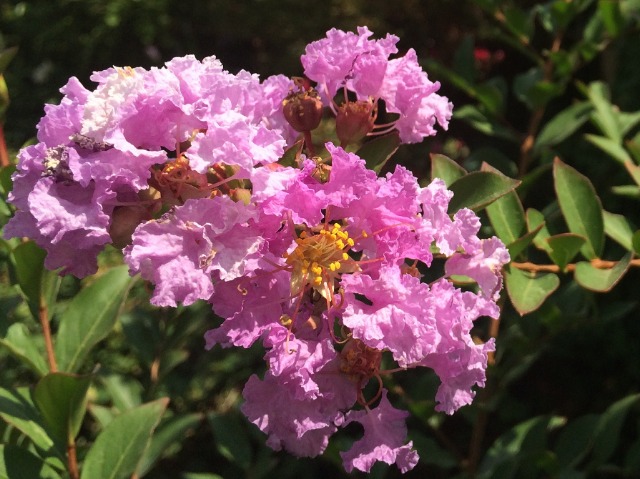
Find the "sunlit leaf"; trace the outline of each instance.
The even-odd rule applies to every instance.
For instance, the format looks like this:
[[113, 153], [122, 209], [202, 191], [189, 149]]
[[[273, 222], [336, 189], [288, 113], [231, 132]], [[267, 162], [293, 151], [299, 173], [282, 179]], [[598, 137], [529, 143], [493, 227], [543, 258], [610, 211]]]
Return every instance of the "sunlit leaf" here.
[[550, 248], [549, 254], [554, 263], [562, 270], [564, 270], [568, 263], [571, 262], [584, 244], [586, 240], [583, 236], [570, 233], [565, 233], [548, 237], [546, 240]]
[[578, 172], [573, 168], [556, 158], [554, 162], [554, 185], [560, 208], [570, 231], [586, 238], [587, 242], [581, 249], [582, 254], [590, 260], [600, 256], [604, 245], [604, 223], [601, 202], [588, 178]]
[[633, 234], [636, 228], [631, 225], [629, 221], [625, 216], [608, 212], [609, 211], [603, 211], [605, 234], [628, 250], [633, 250], [632, 240]]
[[465, 169], [453, 160], [446, 156], [441, 154], [431, 154], [431, 179], [439, 178], [443, 180], [448, 188], [455, 180], [456, 180], [467, 174]]
[[585, 138], [590, 142], [602, 150], [614, 159], [623, 164], [632, 160], [629, 154], [621, 144], [609, 138], [603, 136], [591, 134], [586, 134]]
[[476, 171], [469, 174], [456, 180], [449, 188], [454, 194], [449, 204], [449, 212], [453, 213], [462, 208], [469, 208], [477, 211], [516, 188], [520, 183], [520, 181], [509, 178], [504, 175], [486, 171]]
[[520, 315], [524, 315], [534, 311], [539, 308], [546, 299], [558, 288], [560, 281], [557, 275], [552, 273], [533, 273], [526, 271], [520, 270], [513, 266], [505, 268], [505, 282], [507, 291], [513, 305], [516, 310]]
[[5, 338], [0, 338], [0, 344], [7, 348], [16, 358], [29, 367], [40, 376], [46, 374], [49, 370], [45, 360], [45, 354], [42, 347], [39, 346], [36, 335], [30, 333], [26, 325], [19, 323], [15, 323], [8, 327]]
[[128, 479], [135, 471], [147, 449], [153, 432], [157, 426], [168, 404], [168, 399], [159, 399], [123, 413], [111, 421], [99, 435], [87, 453], [82, 470], [81, 479]]
[[633, 255], [630, 251], [613, 267], [609, 269], [600, 269], [595, 267], [589, 262], [580, 262], [576, 264], [575, 275], [576, 281], [582, 286], [587, 289], [599, 292], [607, 292], [611, 290], [625, 274], [630, 264]]
[[79, 292], [74, 298], [62, 316], [55, 346], [56, 355], [60, 371], [69, 372], [76, 372], [82, 365], [84, 359], [91, 349], [111, 331], [116, 322], [119, 310], [131, 283], [127, 266], [123, 265], [112, 269], [100, 277], [94, 282]]

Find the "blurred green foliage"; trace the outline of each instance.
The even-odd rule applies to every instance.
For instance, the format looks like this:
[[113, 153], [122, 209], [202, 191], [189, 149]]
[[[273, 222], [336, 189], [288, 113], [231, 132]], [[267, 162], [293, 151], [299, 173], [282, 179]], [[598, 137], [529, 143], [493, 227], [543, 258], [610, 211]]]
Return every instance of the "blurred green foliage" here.
[[[218, 1], [142, 0], [4, 0], [0, 5], [0, 51], [15, 47], [19, 49], [4, 71], [10, 102], [3, 120], [7, 146], [12, 154], [33, 137], [44, 103], [59, 100], [58, 89], [73, 75], [89, 86], [90, 72], [114, 65], [153, 66], [179, 55], [218, 56], [230, 71], [244, 69], [262, 74], [300, 75], [299, 57], [306, 43], [319, 38], [331, 27], [350, 29], [365, 24], [380, 36], [389, 31], [401, 37], [400, 49], [415, 48], [431, 76], [442, 81], [442, 93], [453, 99], [455, 115], [449, 130], [394, 157], [426, 182], [433, 172], [449, 178], [462, 196], [479, 176], [466, 176], [480, 169], [519, 178], [521, 185], [483, 211], [487, 233], [499, 235], [512, 251], [494, 364], [490, 367], [488, 384], [473, 404], [450, 418], [433, 412], [436, 376], [408, 371], [387, 384], [412, 413], [408, 429], [422, 460], [406, 477], [559, 478], [565, 479], [632, 478], [640, 476], [640, 333], [637, 267], [623, 268], [602, 279], [587, 260], [635, 260], [639, 254], [640, 194], [640, 3], [636, 0], [557, 0], [546, 2], [495, 0], [334, 0], [304, 3], [287, 0]], [[62, 371], [92, 376], [86, 403], [75, 408], [87, 412], [79, 431], [78, 452], [88, 471], [102, 471], [97, 455], [128, 444], [142, 456], [133, 461], [139, 477], [197, 479], [248, 477], [343, 477], [338, 452], [348, 445], [352, 431], [343, 431], [322, 458], [304, 461], [266, 448], [263, 435], [238, 412], [241, 388], [250, 374], [263, 370], [261, 351], [204, 350], [203, 333], [219, 323], [205, 304], [173, 310], [149, 307], [147, 285], [129, 280], [115, 251], [104, 253], [100, 276], [81, 281], [42, 271], [42, 256], [31, 243], [0, 242], [0, 456], [5, 458], [0, 477], [18, 477], [36, 469], [41, 477], [64, 477], [64, 425], [47, 423], [44, 411], [25, 389], [46, 377], [45, 386], [76, 394], [86, 383], [48, 375], [37, 312], [47, 305]], [[534, 274], [515, 268], [526, 261], [556, 267]], [[397, 469], [376, 465], [371, 477], [398, 477]], [[0, 194], [7, 198], [11, 166], [0, 176]], [[133, 419], [141, 438], [127, 437], [122, 428]], [[0, 226], [13, 212], [0, 200]], [[477, 336], [487, 339], [491, 324], [478, 324]], [[582, 231], [576, 221], [591, 217]], [[98, 294], [109, 284], [108, 297]]]

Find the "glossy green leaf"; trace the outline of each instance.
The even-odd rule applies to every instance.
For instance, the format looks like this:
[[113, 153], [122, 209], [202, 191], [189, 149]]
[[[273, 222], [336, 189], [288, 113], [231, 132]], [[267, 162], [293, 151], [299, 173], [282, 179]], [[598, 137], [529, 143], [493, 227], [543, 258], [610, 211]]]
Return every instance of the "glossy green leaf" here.
[[251, 464], [253, 455], [251, 444], [245, 428], [245, 423], [237, 416], [230, 414], [218, 414], [212, 413], [208, 417], [215, 440], [218, 452], [229, 460], [245, 470], [249, 468]]
[[59, 370], [67, 372], [76, 372], [82, 366], [82, 362], [93, 346], [103, 339], [112, 329], [115, 325], [120, 307], [131, 284], [127, 266], [120, 266], [110, 270], [79, 292], [73, 299], [61, 318], [55, 349]]
[[476, 211], [480, 210], [489, 204], [513, 190], [521, 183], [519, 181], [509, 178], [504, 175], [486, 171], [476, 171], [458, 179], [449, 188], [454, 194], [449, 205], [449, 212], [453, 213], [464, 207], [472, 209]]
[[625, 216], [608, 212], [603, 210], [603, 214], [605, 234], [629, 251], [633, 249], [632, 239], [633, 235], [636, 228], [631, 225], [629, 221]]
[[554, 161], [554, 185], [560, 208], [570, 231], [586, 238], [586, 244], [580, 249], [583, 255], [590, 260], [600, 256], [604, 245], [604, 223], [601, 203], [592, 184], [589, 179], [556, 157]]
[[515, 258], [531, 244], [538, 233], [542, 229], [543, 225], [539, 225], [536, 229], [528, 232], [521, 237], [506, 245], [512, 260]]
[[456, 180], [466, 175], [467, 171], [461, 166], [453, 160], [446, 156], [441, 154], [431, 154], [431, 179], [439, 178], [443, 180], [448, 188]]
[[19, 244], [12, 252], [17, 278], [21, 289], [27, 298], [33, 315], [37, 320], [40, 303], [40, 299], [42, 280], [42, 276], [44, 269], [44, 260], [46, 256], [46, 252], [35, 244], [32, 240]]
[[584, 136], [588, 141], [606, 153], [614, 159], [623, 164], [632, 159], [628, 153], [621, 144], [614, 140], [599, 135], [587, 134]]
[[50, 455], [56, 456], [60, 458], [64, 458], [64, 444], [55, 441], [48, 433], [43, 423], [40, 415], [31, 398], [30, 392], [28, 388], [6, 389], [0, 387], [0, 416], [6, 422], [19, 430], [28, 437], [36, 447]]
[[551, 236], [546, 226], [544, 215], [539, 211], [533, 208], [528, 208], [525, 215], [526, 217], [528, 231], [538, 231], [537, 235], [534, 238], [533, 242], [537, 248], [545, 251], [549, 254], [551, 248], [546, 240]]
[[40, 379], [34, 390], [33, 399], [52, 434], [62, 443], [69, 445], [78, 433], [86, 411], [87, 393], [91, 380], [89, 376], [77, 376], [64, 373], [51, 373]]
[[630, 251], [613, 267], [609, 269], [599, 269], [595, 267], [589, 262], [577, 262], [574, 276], [576, 281], [583, 287], [590, 290], [598, 292], [609, 292], [625, 274], [629, 267], [633, 255]]
[[593, 442], [592, 460], [590, 466], [593, 467], [604, 464], [612, 455], [621, 439], [621, 433], [623, 425], [629, 409], [637, 403], [640, 398], [640, 394], [633, 394], [615, 402], [601, 415], [595, 430]]
[[189, 430], [193, 430], [202, 422], [203, 414], [194, 413], [185, 415], [175, 416], [161, 422], [152, 436], [150, 444], [136, 470], [139, 477], [143, 477], [167, 451], [174, 443], [182, 444]]
[[521, 270], [509, 265], [505, 270], [505, 284], [510, 299], [515, 309], [521, 316], [537, 310], [552, 293], [558, 288], [560, 281], [557, 275], [552, 273], [533, 273]]
[[546, 240], [549, 247], [549, 255], [553, 262], [563, 270], [572, 261], [586, 241], [586, 239], [582, 236], [570, 233], [564, 233], [548, 237]]
[[158, 424], [170, 400], [164, 398], [143, 405], [123, 413], [111, 421], [99, 435], [87, 454], [83, 465], [81, 479], [127, 479], [135, 472], [150, 442], [150, 438]]
[[[526, 227], [526, 223], [524, 211], [521, 201], [515, 191], [510, 191], [503, 196], [487, 206], [486, 210], [492, 225], [498, 237], [506, 244], [511, 244], [524, 234]], [[482, 164], [482, 171], [489, 171], [496, 174], [501, 174], [500, 172], [487, 164]]]
[[390, 133], [376, 138], [365, 143], [358, 149], [357, 154], [361, 158], [365, 160], [367, 168], [371, 169], [379, 173], [387, 162], [397, 150], [400, 144], [400, 139], [397, 130]]
[[37, 456], [26, 449], [12, 445], [0, 445], [0, 479], [58, 479], [61, 477], [58, 472]]
[[45, 354], [42, 347], [38, 346], [40, 337], [30, 333], [26, 325], [19, 323], [15, 323], [7, 328], [7, 332], [5, 337], [0, 339], [0, 344], [7, 348], [21, 363], [28, 366], [39, 376], [45, 375], [49, 370], [48, 366], [45, 360]]
[[542, 129], [536, 139], [533, 149], [535, 155], [543, 148], [557, 145], [566, 139], [581, 127], [589, 118], [590, 114], [593, 109], [592, 105], [587, 102], [581, 102], [570, 106], [553, 117]]

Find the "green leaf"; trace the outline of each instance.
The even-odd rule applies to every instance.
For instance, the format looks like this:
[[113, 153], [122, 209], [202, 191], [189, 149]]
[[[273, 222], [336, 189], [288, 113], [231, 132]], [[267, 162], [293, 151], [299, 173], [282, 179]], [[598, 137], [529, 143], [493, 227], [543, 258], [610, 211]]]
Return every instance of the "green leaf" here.
[[621, 144], [612, 139], [597, 135], [589, 134], [585, 134], [585, 138], [594, 145], [602, 150], [614, 159], [623, 164], [632, 160], [629, 154]]
[[82, 366], [82, 362], [93, 346], [103, 339], [112, 329], [116, 322], [120, 307], [131, 284], [131, 279], [128, 274], [127, 266], [123, 265], [112, 269], [101, 276], [93, 283], [82, 290], [73, 299], [61, 317], [55, 348], [59, 369], [66, 372], [75, 372]]
[[503, 466], [510, 461], [513, 466], [524, 457], [540, 453], [545, 450], [548, 432], [564, 422], [563, 418], [551, 416], [540, 416], [528, 420], [515, 426], [497, 438], [487, 452], [479, 469], [479, 478], [493, 479], [497, 477], [504, 477], [499, 473], [504, 471]]
[[569, 423], [560, 433], [554, 448], [560, 468], [568, 468], [577, 466], [591, 449], [593, 433], [597, 424], [598, 416], [594, 414], [590, 414], [577, 418]]
[[561, 270], [565, 269], [568, 263], [572, 261], [586, 241], [586, 239], [582, 236], [570, 233], [565, 233], [551, 236], [546, 240], [550, 248], [549, 253], [551, 259]]
[[613, 37], [618, 36], [624, 27], [624, 20], [621, 13], [619, 2], [618, 0], [598, 0], [598, 12], [603, 22], [608, 33]]
[[143, 477], [167, 451], [174, 443], [182, 444], [188, 431], [195, 428], [201, 423], [203, 416], [197, 413], [175, 416], [165, 421], [162, 421], [153, 435], [149, 446], [136, 470], [138, 476]]
[[580, 249], [583, 255], [590, 260], [600, 256], [604, 245], [604, 223], [601, 202], [588, 178], [581, 174], [557, 158], [554, 161], [554, 185], [560, 208], [570, 231], [586, 238], [586, 244]]
[[526, 212], [527, 227], [530, 232], [536, 230], [538, 232], [533, 241], [536, 247], [548, 253], [551, 251], [551, 247], [546, 240], [551, 236], [546, 226], [544, 215], [534, 208], [529, 208]]
[[577, 262], [574, 276], [576, 281], [583, 287], [590, 290], [598, 292], [609, 292], [625, 274], [630, 264], [633, 255], [630, 251], [613, 267], [609, 269], [599, 269], [595, 267], [589, 262]]
[[619, 125], [620, 129], [620, 133], [623, 137], [625, 135], [635, 128], [640, 122], [640, 110], [635, 112], [617, 112], [617, 118]]
[[3, 420], [17, 429], [27, 436], [33, 443], [38, 448], [47, 454], [63, 459], [65, 454], [61, 452], [65, 450], [64, 446], [56, 442], [48, 433], [42, 423], [42, 419], [33, 402], [28, 388], [19, 388], [12, 390], [0, 388], [0, 416]]
[[86, 411], [87, 393], [91, 380], [89, 376], [77, 376], [64, 373], [51, 373], [41, 378], [35, 388], [33, 396], [34, 401], [51, 432], [61, 443], [70, 444], [78, 433]]
[[431, 154], [431, 179], [439, 178], [443, 180], [448, 188], [455, 180], [456, 180], [466, 175], [467, 171], [461, 166], [453, 160], [446, 156], [441, 154]]
[[504, 175], [486, 171], [476, 171], [469, 174], [456, 180], [449, 188], [454, 194], [449, 204], [449, 212], [453, 213], [464, 207], [472, 209], [476, 211], [480, 210], [489, 204], [513, 190], [520, 184], [520, 181], [509, 178]]
[[569, 107], [559, 113], [548, 122], [536, 138], [533, 148], [534, 155], [538, 153], [543, 148], [557, 145], [567, 138], [580, 128], [589, 118], [590, 114], [593, 109], [592, 105], [587, 102], [580, 102]]
[[512, 266], [505, 267], [505, 283], [508, 294], [515, 309], [522, 316], [538, 309], [551, 294], [558, 288], [560, 281], [557, 275], [552, 273], [533, 273], [526, 271], [520, 270]]
[[215, 439], [218, 452], [230, 461], [236, 464], [243, 469], [246, 470], [250, 467], [253, 455], [252, 448], [243, 422], [236, 416], [231, 414], [221, 415], [223, 414], [210, 413], [208, 419]]
[[501, 138], [514, 142], [518, 142], [518, 138], [513, 131], [503, 126], [483, 113], [476, 107], [472, 105], [465, 105], [454, 110], [453, 118], [457, 120], [461, 120], [467, 123], [475, 129], [489, 136]]
[[86, 456], [82, 470], [81, 479], [122, 479], [129, 478], [135, 471], [149, 444], [151, 436], [159, 422], [169, 402], [166, 397], [143, 405], [123, 413], [111, 421], [99, 435]]
[[17, 446], [11, 445], [0, 445], [0, 479], [32, 479], [36, 478], [43, 479], [60, 479], [60, 475], [51, 467], [40, 458], [27, 450]]
[[605, 234], [629, 251], [633, 250], [632, 238], [634, 231], [636, 228], [632, 226], [625, 216], [608, 212], [603, 210], [603, 214]]
[[[526, 227], [526, 223], [524, 211], [521, 201], [515, 191], [510, 191], [503, 196], [487, 206], [486, 210], [492, 225], [498, 237], [506, 244], [511, 244], [523, 235]], [[502, 174], [498, 171], [486, 163], [482, 165], [482, 171], [488, 171], [497, 174]]]
[[285, 150], [282, 156], [278, 161], [279, 164], [286, 167], [296, 167], [297, 165], [296, 161], [302, 151], [302, 147], [304, 143], [304, 139], [300, 139], [291, 146]]
[[365, 160], [367, 168], [374, 170], [377, 174], [380, 172], [388, 160], [397, 150], [400, 144], [400, 139], [397, 131], [392, 132], [376, 138], [363, 144], [356, 152], [358, 156]]
[[626, 416], [629, 410], [640, 398], [640, 394], [633, 394], [622, 399], [609, 406], [605, 412], [600, 417], [594, 433], [592, 460], [588, 467], [594, 468], [605, 463], [614, 453], [619, 442], [622, 428]]
[[633, 234], [632, 239], [633, 250], [635, 254], [640, 255], [640, 229]]
[[539, 232], [543, 227], [543, 225], [539, 225], [536, 229], [527, 233], [521, 237], [506, 245], [507, 248], [512, 259], [516, 258], [516, 257], [530, 245]]
[[593, 122], [597, 125], [607, 138], [611, 140], [616, 144], [620, 144], [622, 140], [622, 135], [619, 123], [617, 117], [617, 111], [610, 102], [610, 94], [608, 86], [603, 82], [597, 81], [588, 85], [586, 93], [588, 97], [595, 109], [592, 113], [591, 117]]
[[37, 336], [31, 334], [26, 325], [19, 323], [13, 323], [7, 330], [6, 336], [0, 339], [0, 344], [6, 347], [12, 355], [13, 355], [23, 364], [29, 367], [39, 376], [45, 375], [49, 370], [45, 357], [43, 349], [39, 346], [36, 340]]
[[46, 256], [46, 252], [35, 244], [32, 240], [20, 244], [12, 251], [18, 282], [29, 303], [33, 315], [37, 320], [40, 304], [40, 300], [42, 281], [42, 276], [44, 269], [44, 260]]

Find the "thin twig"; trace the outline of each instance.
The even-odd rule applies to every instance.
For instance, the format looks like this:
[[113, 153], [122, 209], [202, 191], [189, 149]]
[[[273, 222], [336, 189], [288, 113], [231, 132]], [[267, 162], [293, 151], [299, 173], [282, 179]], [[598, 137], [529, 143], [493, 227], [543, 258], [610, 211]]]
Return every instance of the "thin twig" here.
[[58, 370], [54, 351], [53, 344], [49, 322], [48, 312], [48, 308], [41, 297], [39, 308], [39, 319], [43, 332], [47, 356], [50, 372], [57, 372]]
[[[538, 264], [530, 262], [511, 262], [510, 265], [515, 268], [531, 272], [548, 272], [552, 273], [573, 272], [576, 268], [576, 264], [569, 264], [562, 270], [558, 265], [552, 264]], [[616, 266], [620, 262], [616, 261], [611, 261], [599, 259], [595, 259], [590, 261], [591, 266], [598, 269], [610, 269]], [[640, 258], [637, 258], [630, 261], [630, 266], [636, 267], [640, 267]]]
[[10, 162], [7, 149], [4, 133], [3, 125], [0, 122], [0, 167], [6, 167], [10, 165]]

